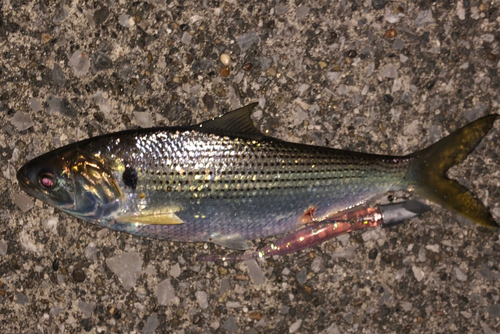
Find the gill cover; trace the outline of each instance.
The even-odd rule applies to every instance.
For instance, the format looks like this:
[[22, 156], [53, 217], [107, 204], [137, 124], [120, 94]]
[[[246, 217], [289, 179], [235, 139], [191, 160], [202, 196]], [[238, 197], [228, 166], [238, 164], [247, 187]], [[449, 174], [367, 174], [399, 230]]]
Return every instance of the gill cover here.
[[72, 173], [74, 174], [75, 190], [75, 214], [85, 219], [99, 219], [109, 215], [118, 208], [119, 200], [123, 195], [117, 183], [110, 170], [106, 168], [105, 161], [101, 158], [94, 156], [89, 157], [79, 154], [76, 158], [72, 167]]

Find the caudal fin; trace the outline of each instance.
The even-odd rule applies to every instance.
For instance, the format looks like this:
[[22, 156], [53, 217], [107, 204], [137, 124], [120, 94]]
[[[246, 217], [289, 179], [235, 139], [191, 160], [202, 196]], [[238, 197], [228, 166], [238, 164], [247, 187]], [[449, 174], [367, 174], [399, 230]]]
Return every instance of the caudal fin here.
[[454, 180], [447, 178], [446, 173], [449, 168], [463, 161], [474, 149], [493, 126], [494, 122], [500, 115], [493, 114], [481, 118], [465, 126], [427, 148], [408, 156], [415, 159], [415, 164], [412, 170], [412, 175], [414, 190], [417, 195], [432, 201], [481, 225], [489, 227], [499, 227], [487, 207], [466, 188]]

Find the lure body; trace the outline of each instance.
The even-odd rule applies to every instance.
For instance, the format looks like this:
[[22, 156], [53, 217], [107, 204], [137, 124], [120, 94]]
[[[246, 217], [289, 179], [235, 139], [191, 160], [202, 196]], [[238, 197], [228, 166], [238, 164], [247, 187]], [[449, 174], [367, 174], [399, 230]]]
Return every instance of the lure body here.
[[430, 210], [430, 207], [418, 201], [413, 200], [405, 202], [392, 204], [381, 205], [375, 208], [367, 207], [362, 207], [349, 210], [336, 214], [323, 221], [314, 222], [303, 227], [278, 239], [274, 242], [257, 251], [241, 254], [217, 255], [202, 255], [198, 259], [202, 261], [244, 261], [259, 258], [265, 258], [278, 255], [283, 255], [288, 254], [314, 246], [341, 235], [357, 230], [372, 228], [379, 226], [390, 226], [418, 216], [425, 212]]

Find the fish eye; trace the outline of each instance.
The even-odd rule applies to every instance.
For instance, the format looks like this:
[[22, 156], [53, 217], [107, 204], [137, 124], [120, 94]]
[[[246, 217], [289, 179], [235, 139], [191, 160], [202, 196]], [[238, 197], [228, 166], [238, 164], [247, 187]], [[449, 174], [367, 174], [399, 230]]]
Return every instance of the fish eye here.
[[40, 185], [44, 188], [47, 189], [52, 189], [55, 187], [56, 181], [55, 175], [50, 173], [43, 173], [38, 176]]

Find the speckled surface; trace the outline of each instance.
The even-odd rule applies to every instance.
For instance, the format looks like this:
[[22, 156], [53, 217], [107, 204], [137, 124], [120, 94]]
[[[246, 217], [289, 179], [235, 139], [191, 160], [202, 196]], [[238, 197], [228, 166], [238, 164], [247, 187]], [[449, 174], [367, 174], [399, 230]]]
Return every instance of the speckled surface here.
[[[21, 196], [14, 173], [27, 159], [75, 140], [136, 126], [193, 124], [248, 103], [259, 100], [261, 108], [253, 114], [258, 127], [281, 139], [377, 153], [404, 154], [425, 146], [481, 115], [499, 111], [500, 96], [499, 61], [500, 3], [493, 1], [388, 2], [383, 0], [327, 1], [205, 1], [95, 2], [37, 2], [5, 0], [0, 5], [0, 327], [2, 333], [342, 333], [500, 333], [500, 243], [497, 232], [482, 229], [439, 208], [411, 222], [391, 228], [356, 233], [299, 253], [255, 263], [205, 264], [194, 260], [199, 252], [221, 252], [217, 246], [154, 241], [100, 229]], [[449, 173], [472, 190], [500, 217], [500, 121], [468, 160]], [[226, 69], [221, 54], [230, 55]]]

